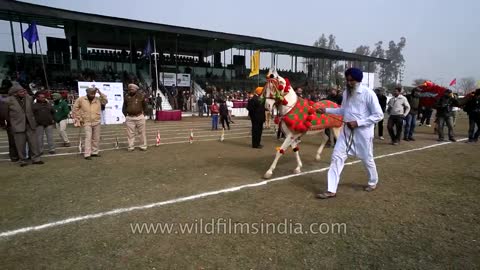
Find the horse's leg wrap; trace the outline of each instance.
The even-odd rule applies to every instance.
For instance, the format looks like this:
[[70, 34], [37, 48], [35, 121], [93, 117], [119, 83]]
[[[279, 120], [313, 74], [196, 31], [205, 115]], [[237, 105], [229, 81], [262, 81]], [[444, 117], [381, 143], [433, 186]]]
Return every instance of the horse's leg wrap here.
[[296, 157], [297, 162], [297, 166], [294, 170], [294, 173], [300, 173], [303, 165], [299, 154], [299, 146], [298, 148], [299, 141], [297, 136], [294, 140], [293, 144], [292, 142], [292, 147]]
[[285, 151], [284, 149], [286, 149], [291, 145], [292, 141], [291, 137], [290, 136], [286, 136], [286, 138], [281, 146], [279, 151], [277, 151], [275, 158], [273, 162], [268, 170], [264, 175], [264, 179], [265, 177], [267, 179], [271, 177], [278, 161]]

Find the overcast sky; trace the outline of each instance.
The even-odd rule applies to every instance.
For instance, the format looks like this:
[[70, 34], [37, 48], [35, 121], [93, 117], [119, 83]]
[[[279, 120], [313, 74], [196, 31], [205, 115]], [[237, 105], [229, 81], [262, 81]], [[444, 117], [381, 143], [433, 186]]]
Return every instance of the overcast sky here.
[[[454, 78], [471, 77], [480, 80], [480, 9], [480, 0], [420, 0], [384, 1], [380, 0], [310, 1], [298, 0], [294, 1], [206, 0], [199, 1], [191, 0], [160, 1], [154, 0], [121, 1], [109, 0], [85, 0], [79, 1], [57, 0], [39, 0], [26, 2], [85, 12], [217, 31], [256, 36], [270, 39], [310, 45], [323, 33], [335, 35], [339, 46], [345, 51], [352, 52], [358, 45], [368, 45], [372, 48], [377, 41], [382, 40], [386, 46], [390, 40], [398, 41], [402, 35], [408, 40], [404, 53], [406, 61], [405, 79], [404, 84], [410, 85], [415, 78], [426, 78], [445, 84]], [[12, 50], [9, 24], [3, 21], [0, 25], [0, 50]]]

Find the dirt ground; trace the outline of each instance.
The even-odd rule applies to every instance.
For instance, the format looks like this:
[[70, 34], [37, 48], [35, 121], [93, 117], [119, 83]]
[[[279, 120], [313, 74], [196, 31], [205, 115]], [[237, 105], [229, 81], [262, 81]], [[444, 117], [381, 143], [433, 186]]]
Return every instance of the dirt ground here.
[[[315, 200], [314, 195], [326, 188], [326, 171], [295, 176], [261, 185], [185, 201], [177, 201], [146, 209], [132, 209], [116, 215], [109, 215], [0, 237], [0, 268], [5, 269], [331, 269], [335, 268], [384, 269], [441, 269], [445, 268], [476, 269], [480, 268], [480, 211], [478, 207], [478, 195], [480, 191], [480, 144], [458, 142], [376, 159], [380, 178], [379, 189], [371, 193], [361, 191], [367, 176], [360, 162], [344, 168], [337, 198], [325, 201]], [[0, 162], [2, 188], [0, 192], [0, 234], [18, 229], [61, 221], [69, 218], [176, 199], [192, 195], [261, 182], [261, 178], [272, 162], [276, 146], [280, 145], [271, 131], [266, 131], [262, 141], [264, 149], [249, 148], [248, 120], [238, 120], [223, 143], [218, 141], [219, 132], [208, 130], [208, 119], [189, 119], [178, 123], [148, 124], [152, 131], [149, 142], [153, 143], [157, 129], [162, 129], [162, 141], [172, 143], [150, 148], [147, 152], [128, 152], [123, 149], [102, 152], [102, 157], [89, 161], [83, 160], [73, 149], [60, 156], [45, 157], [46, 165], [21, 168], [8, 161]], [[201, 219], [207, 221], [221, 218], [236, 223], [281, 223], [286, 220], [296, 224], [345, 224], [345, 231], [324, 234], [302, 233], [189, 233], [132, 233], [132, 224], [155, 223], [192, 223]], [[397, 146], [388, 145], [388, 140], [375, 142], [375, 157], [437, 144], [431, 128], [417, 127], [416, 142], [403, 142]], [[318, 145], [318, 136], [304, 136], [300, 146], [304, 172], [328, 167], [331, 149], [327, 147], [319, 163], [313, 158]], [[290, 176], [296, 165], [293, 153], [289, 150], [280, 162], [272, 177]], [[466, 137], [466, 120], [462, 117], [456, 127], [459, 139]], [[194, 144], [187, 143], [190, 127], [198, 124]], [[107, 127], [104, 133], [121, 134], [123, 127]]]

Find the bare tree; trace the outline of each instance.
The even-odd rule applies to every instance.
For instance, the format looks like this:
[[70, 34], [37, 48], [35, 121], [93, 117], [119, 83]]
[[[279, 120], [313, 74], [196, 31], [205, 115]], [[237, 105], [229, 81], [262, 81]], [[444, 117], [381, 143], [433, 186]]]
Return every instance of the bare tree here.
[[468, 78], [462, 78], [460, 79], [458, 84], [459, 86], [459, 91], [464, 94], [470, 92], [474, 90], [476, 86], [475, 79], [471, 77], [466, 77]]
[[426, 81], [427, 81], [427, 79], [419, 78], [418, 79], [414, 79], [413, 82], [413, 86], [418, 86], [422, 84]]

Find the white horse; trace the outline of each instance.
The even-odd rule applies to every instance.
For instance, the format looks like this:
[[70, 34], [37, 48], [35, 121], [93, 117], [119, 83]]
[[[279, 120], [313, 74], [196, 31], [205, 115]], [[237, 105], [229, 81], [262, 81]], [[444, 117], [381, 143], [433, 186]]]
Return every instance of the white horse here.
[[[284, 153], [291, 146], [296, 156], [297, 166], [294, 170], [294, 173], [300, 173], [303, 165], [300, 158], [298, 146], [300, 142], [299, 138], [307, 133], [310, 134], [320, 134], [321, 140], [321, 144], [317, 151], [315, 159], [320, 161], [322, 152], [328, 139], [325, 132], [326, 128], [330, 128], [333, 132], [334, 137], [338, 138], [342, 124], [342, 120], [337, 118], [331, 121], [332, 126], [325, 126], [320, 129], [315, 129], [315, 126], [311, 126], [311, 122], [308, 126], [301, 124], [299, 128], [294, 128], [286, 122], [291, 121], [286, 117], [291, 116], [291, 112], [297, 110], [298, 104], [311, 104], [303, 110], [310, 110], [310, 116], [316, 110], [312, 103], [297, 96], [290, 84], [289, 81], [283, 78], [275, 71], [270, 71], [267, 77], [267, 82], [263, 89], [262, 96], [265, 102], [265, 109], [273, 113], [274, 106], [278, 106], [278, 114], [280, 121], [279, 126], [285, 135], [285, 139], [281, 147], [277, 152], [274, 160], [270, 167], [263, 177], [267, 179], [271, 177], [279, 159]], [[306, 112], [300, 118], [306, 117]], [[323, 117], [334, 117], [332, 116], [322, 116]]]

